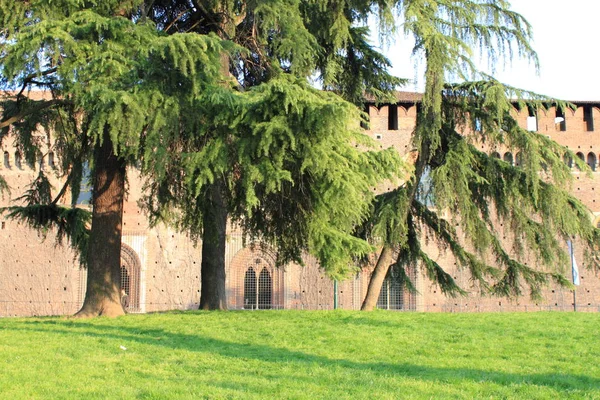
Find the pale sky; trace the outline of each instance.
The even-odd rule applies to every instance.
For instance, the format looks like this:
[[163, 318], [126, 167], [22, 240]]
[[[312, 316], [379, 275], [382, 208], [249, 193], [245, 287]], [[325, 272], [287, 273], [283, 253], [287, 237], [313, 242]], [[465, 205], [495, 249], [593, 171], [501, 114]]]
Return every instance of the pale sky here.
[[[502, 82], [524, 89], [566, 100], [600, 100], [600, 0], [511, 0], [512, 9], [523, 15], [533, 27], [533, 46], [538, 55], [540, 63], [540, 72], [537, 76], [534, 66], [522, 61], [514, 61], [512, 66], [498, 67], [494, 76]], [[403, 78], [417, 79], [416, 83], [411, 83], [402, 90], [415, 90], [422, 91], [422, 77], [414, 69], [415, 60], [410, 58], [411, 42], [399, 36], [393, 45], [385, 48], [385, 52], [392, 62], [393, 66], [392, 73]]]

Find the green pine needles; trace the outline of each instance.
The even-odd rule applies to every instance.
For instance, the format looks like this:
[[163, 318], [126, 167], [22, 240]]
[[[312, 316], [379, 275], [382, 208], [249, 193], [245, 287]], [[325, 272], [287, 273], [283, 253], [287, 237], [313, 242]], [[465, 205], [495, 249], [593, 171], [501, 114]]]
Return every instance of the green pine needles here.
[[[94, 254], [112, 254], [110, 261], [88, 257], [89, 277], [85, 316], [117, 308], [120, 240], [120, 209], [125, 192], [126, 167], [138, 167], [147, 186], [143, 202], [152, 223], [167, 221], [203, 241], [201, 308], [226, 308], [224, 258], [227, 221], [237, 224], [250, 242], [263, 241], [276, 250], [279, 264], [298, 262], [309, 252], [332, 277], [341, 278], [377, 246], [384, 246], [367, 296], [372, 307], [390, 264], [400, 268], [419, 267], [448, 294], [466, 293], [424, 250], [423, 236], [433, 239], [453, 254], [459, 268], [467, 268], [481, 293], [520, 295], [527, 286], [534, 297], [550, 279], [565, 283], [556, 266], [565, 262], [564, 240], [578, 235], [592, 252], [598, 250], [598, 231], [592, 227], [587, 210], [567, 192], [571, 175], [563, 160], [565, 155], [586, 168], [573, 154], [542, 136], [518, 127], [513, 106], [535, 112], [551, 105], [564, 109], [570, 105], [504, 85], [477, 71], [472, 60], [477, 52], [494, 64], [522, 55], [537, 66], [537, 58], [530, 45], [532, 27], [503, 0], [263, 0], [254, 1], [140, 0], [35, 0], [24, 2], [0, 0], [0, 55], [2, 88], [14, 89], [3, 103], [0, 138], [13, 133], [18, 149], [29, 162], [38, 156], [44, 140], [50, 142], [58, 160], [57, 170], [76, 199], [88, 167], [94, 188], [91, 237], [101, 238], [110, 232], [115, 234], [112, 247], [107, 240]], [[406, 81], [388, 74], [389, 62], [369, 41], [368, 19], [374, 17], [382, 38], [400, 30], [416, 39], [414, 55], [425, 63], [425, 90], [412, 140], [417, 162], [410, 168], [393, 149], [377, 151], [359, 129], [362, 116], [357, 106], [367, 97], [379, 103], [394, 99], [393, 91]], [[67, 212], [43, 195], [41, 179], [22, 208], [13, 208], [11, 216], [24, 219], [37, 229], [46, 229], [51, 220], [64, 232], [83, 240], [87, 217], [75, 207]], [[507, 147], [521, 156], [519, 169], [477, 150], [482, 145]], [[386, 179], [400, 184], [409, 175], [409, 180], [391, 192], [375, 196], [373, 189]], [[394, 272], [406, 287], [414, 288], [406, 270]], [[501, 228], [515, 235], [504, 241]], [[113, 219], [93, 219], [112, 212]], [[45, 96], [32, 96], [35, 90], [45, 90]], [[309, 86], [316, 79], [323, 91]], [[93, 281], [105, 275], [108, 281]]]

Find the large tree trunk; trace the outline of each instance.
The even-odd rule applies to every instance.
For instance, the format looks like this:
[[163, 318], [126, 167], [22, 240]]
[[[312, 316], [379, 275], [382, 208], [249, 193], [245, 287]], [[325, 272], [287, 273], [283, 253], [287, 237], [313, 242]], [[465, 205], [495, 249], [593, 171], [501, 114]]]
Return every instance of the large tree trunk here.
[[120, 269], [123, 205], [125, 189], [125, 163], [114, 154], [112, 142], [106, 133], [102, 145], [97, 145], [94, 153], [93, 200], [93, 209], [91, 231], [87, 257], [88, 262], [87, 289], [82, 309], [74, 316], [81, 317], [109, 316], [113, 317], [125, 314], [121, 304]]
[[375, 268], [371, 276], [368, 287], [366, 296], [361, 307], [361, 311], [371, 311], [376, 307], [378, 298], [381, 291], [384, 280], [390, 267], [393, 262], [393, 256], [394, 252], [392, 248], [386, 245], [383, 248]]
[[205, 310], [227, 310], [227, 303], [225, 285], [226, 276], [225, 269], [226, 228], [228, 213], [226, 203], [223, 192], [223, 182], [217, 181], [208, 188], [207, 197], [208, 201], [205, 207], [203, 219], [203, 233], [202, 252], [201, 275], [201, 290], [200, 309]]

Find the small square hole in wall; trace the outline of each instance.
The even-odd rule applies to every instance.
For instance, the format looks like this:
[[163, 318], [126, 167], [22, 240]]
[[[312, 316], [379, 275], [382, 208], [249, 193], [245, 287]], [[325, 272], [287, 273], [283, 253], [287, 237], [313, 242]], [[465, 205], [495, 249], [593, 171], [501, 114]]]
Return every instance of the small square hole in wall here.
[[382, 134], [375, 134], [375, 139], [380, 140], [384, 137], [383, 136]]

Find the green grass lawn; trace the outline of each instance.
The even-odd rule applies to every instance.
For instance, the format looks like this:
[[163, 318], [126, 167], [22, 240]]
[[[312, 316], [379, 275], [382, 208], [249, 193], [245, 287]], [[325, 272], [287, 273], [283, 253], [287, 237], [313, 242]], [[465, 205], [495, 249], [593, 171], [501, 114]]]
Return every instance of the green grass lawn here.
[[594, 314], [555, 313], [441, 314], [375, 312], [256, 311], [252, 312], [184, 312], [127, 316], [115, 319], [76, 320], [55, 318], [0, 319], [0, 399], [61, 398], [228, 398], [385, 399], [408, 398], [517, 398], [522, 399], [591, 398], [600, 399], [600, 315]]

